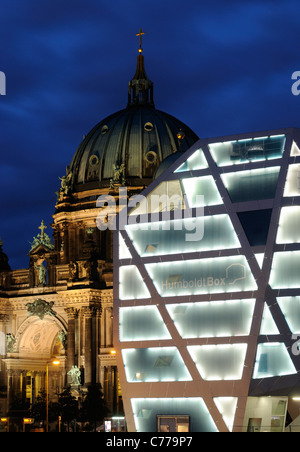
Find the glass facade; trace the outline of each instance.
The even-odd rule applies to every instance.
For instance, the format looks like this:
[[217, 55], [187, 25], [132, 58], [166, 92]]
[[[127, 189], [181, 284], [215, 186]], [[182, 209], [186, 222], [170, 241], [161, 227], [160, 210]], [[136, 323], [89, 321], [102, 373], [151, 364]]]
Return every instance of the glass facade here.
[[165, 297], [188, 295], [246, 291], [255, 290], [257, 286], [244, 256], [231, 256], [227, 257], [202, 259], [194, 259], [186, 261], [175, 261], [166, 263], [144, 264], [159, 294]]
[[280, 167], [271, 167], [245, 171], [241, 171], [223, 174], [221, 175], [222, 179], [231, 199], [233, 203], [274, 198], [277, 185], [277, 183]]
[[241, 164], [256, 161], [263, 161], [281, 157], [283, 153], [285, 142], [285, 135], [277, 135], [279, 136], [274, 136], [250, 138], [245, 138], [234, 141], [215, 143], [211, 143], [209, 146], [211, 153], [218, 166], [226, 166], [236, 164]]
[[285, 131], [239, 136], [225, 140], [199, 140], [198, 147], [186, 152], [150, 185], [128, 212], [128, 224], [114, 235], [117, 248], [114, 277], [114, 321], [115, 343], [129, 431], [231, 431], [283, 431], [289, 395], [300, 370], [299, 356], [300, 314], [300, 171], [299, 141], [292, 128]]
[[166, 307], [179, 333], [182, 338], [221, 337], [242, 336], [250, 334], [251, 321], [255, 303], [255, 299], [245, 300], [223, 300], [207, 302], [168, 304]]
[[[125, 228], [136, 250], [141, 257], [160, 255], [167, 255], [200, 251], [205, 251], [213, 249], [234, 248], [240, 248], [240, 243], [234, 229], [229, 217], [226, 213], [212, 216], [204, 216], [193, 218], [186, 218], [174, 220], [130, 225], [126, 225]], [[198, 240], [192, 240], [197, 235]]]

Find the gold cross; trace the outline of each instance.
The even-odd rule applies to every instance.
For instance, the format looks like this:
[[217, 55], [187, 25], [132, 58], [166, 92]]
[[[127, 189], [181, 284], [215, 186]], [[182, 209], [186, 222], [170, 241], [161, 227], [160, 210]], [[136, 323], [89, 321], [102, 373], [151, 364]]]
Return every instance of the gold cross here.
[[140, 28], [139, 31], [140, 32], [135, 35], [138, 36], [139, 36], [139, 53], [142, 53], [143, 50], [141, 46], [142, 46], [142, 35], [143, 35], [146, 33], [141, 31], [143, 30]]
[[44, 235], [44, 231], [47, 227], [46, 225], [45, 227], [44, 220], [42, 220], [41, 226], [37, 227], [41, 230], [41, 236], [43, 239]]

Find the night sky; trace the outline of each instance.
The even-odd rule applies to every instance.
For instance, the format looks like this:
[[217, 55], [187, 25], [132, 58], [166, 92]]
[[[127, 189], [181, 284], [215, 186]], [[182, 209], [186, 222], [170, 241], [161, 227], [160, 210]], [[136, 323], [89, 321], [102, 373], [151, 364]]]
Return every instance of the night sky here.
[[293, 71], [300, 71], [300, 0], [273, 1], [217, 1], [203, 2], [199, 0], [53, 0], [49, 2], [38, 0], [2, 0], [0, 11], [0, 70], [6, 75], [6, 95], [0, 96], [0, 213], [0, 236], [4, 242], [3, 248], [13, 269], [28, 267], [30, 242], [39, 232], [38, 228], [43, 218], [48, 227], [46, 232], [53, 235], [50, 227], [60, 181], [84, 135], [97, 123], [108, 115], [126, 107], [128, 83], [135, 73], [138, 44], [137, 33], [140, 27], [146, 32], [142, 44], [147, 75], [154, 83], [154, 99], [156, 108], [173, 115], [188, 125], [201, 137], [214, 137], [246, 132], [289, 127], [300, 127], [300, 97], [291, 93]]

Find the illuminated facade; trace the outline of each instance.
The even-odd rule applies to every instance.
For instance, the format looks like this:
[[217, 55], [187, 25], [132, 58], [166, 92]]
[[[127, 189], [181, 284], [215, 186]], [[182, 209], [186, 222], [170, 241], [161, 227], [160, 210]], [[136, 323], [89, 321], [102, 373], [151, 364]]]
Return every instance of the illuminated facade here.
[[300, 394], [299, 370], [300, 362], [297, 340], [300, 334], [300, 132], [297, 128], [210, 139], [200, 140], [181, 156], [143, 192], [135, 207], [128, 211], [127, 224], [114, 232], [114, 341], [126, 416], [129, 431], [281, 431], [299, 415], [299, 406], [295, 410], [293, 398]]
[[[118, 200], [118, 187], [126, 188], [130, 196], [140, 192], [152, 182], [159, 165], [169, 157], [182, 153], [198, 140], [198, 136], [182, 121], [156, 108], [154, 104], [153, 91], [154, 84], [146, 75], [143, 55], [140, 47], [134, 75], [126, 87], [128, 102], [126, 107], [104, 118], [92, 128], [79, 145], [61, 181], [51, 227], [53, 239], [44, 231], [47, 227], [42, 223], [29, 251], [29, 267], [24, 269], [11, 269], [0, 238], [0, 418], [12, 412], [14, 406], [32, 406], [45, 386], [47, 364], [53, 356], [60, 356], [61, 366], [49, 369], [49, 380], [50, 396], [57, 400], [56, 387], [60, 390], [72, 381], [69, 372], [76, 366], [81, 372], [81, 390], [85, 392], [90, 384], [101, 383], [105, 401], [111, 415], [123, 414], [122, 400], [114, 352], [112, 319], [113, 299], [113, 242], [112, 231], [96, 227], [103, 210], [97, 201], [103, 195]], [[75, 395], [79, 398], [79, 393], [73, 385]]]

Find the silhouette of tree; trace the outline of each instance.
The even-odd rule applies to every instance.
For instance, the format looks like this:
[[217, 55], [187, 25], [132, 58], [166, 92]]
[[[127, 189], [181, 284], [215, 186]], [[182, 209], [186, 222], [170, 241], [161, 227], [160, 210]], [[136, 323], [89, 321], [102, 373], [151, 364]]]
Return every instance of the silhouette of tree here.
[[108, 413], [108, 409], [105, 404], [104, 397], [102, 391], [101, 384], [93, 384], [88, 387], [88, 391], [83, 401], [81, 411], [81, 416], [82, 420], [88, 421], [91, 427], [96, 431], [97, 425], [102, 423], [105, 417]]
[[78, 401], [72, 394], [70, 385], [69, 387], [64, 388], [62, 392], [58, 394], [57, 414], [61, 416], [63, 422], [67, 422], [69, 432], [70, 422], [78, 419], [79, 414]]

